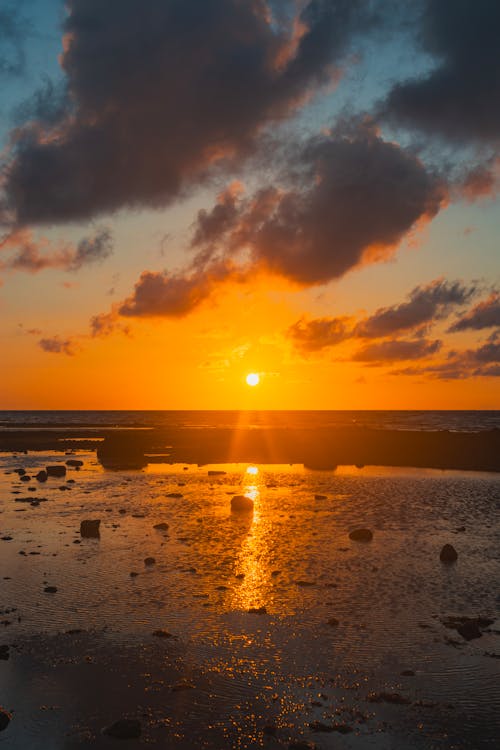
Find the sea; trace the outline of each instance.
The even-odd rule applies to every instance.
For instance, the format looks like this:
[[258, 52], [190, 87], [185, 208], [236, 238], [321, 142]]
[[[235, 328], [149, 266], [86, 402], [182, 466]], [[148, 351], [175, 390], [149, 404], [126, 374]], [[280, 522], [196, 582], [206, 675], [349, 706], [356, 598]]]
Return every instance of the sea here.
[[312, 428], [358, 426], [378, 429], [430, 431], [443, 430], [463, 432], [476, 432], [500, 428], [500, 410], [279, 410], [240, 411], [236, 410], [30, 410], [0, 410], [0, 430], [25, 428], [32, 429], [47, 427], [67, 428], [96, 427], [143, 429], [150, 427], [172, 427], [231, 428], [240, 426], [260, 428], [282, 427], [297, 428]]

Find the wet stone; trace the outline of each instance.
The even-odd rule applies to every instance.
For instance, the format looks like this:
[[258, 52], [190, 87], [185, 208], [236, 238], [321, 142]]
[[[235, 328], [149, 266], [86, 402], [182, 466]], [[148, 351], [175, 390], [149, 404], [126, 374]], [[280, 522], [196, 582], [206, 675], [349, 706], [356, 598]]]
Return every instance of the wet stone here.
[[458, 555], [454, 547], [450, 544], [445, 544], [442, 548], [440, 554], [440, 561], [447, 563], [453, 563], [458, 559]]
[[370, 542], [373, 538], [373, 533], [371, 530], [364, 528], [360, 528], [354, 530], [349, 533], [349, 537], [351, 540], [363, 542]]

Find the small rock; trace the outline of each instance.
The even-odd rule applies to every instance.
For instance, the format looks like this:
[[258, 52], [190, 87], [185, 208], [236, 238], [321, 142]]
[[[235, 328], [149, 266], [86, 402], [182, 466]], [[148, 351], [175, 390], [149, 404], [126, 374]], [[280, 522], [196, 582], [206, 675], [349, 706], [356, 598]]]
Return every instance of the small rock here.
[[60, 478], [66, 476], [66, 466], [62, 465], [54, 465], [46, 467], [46, 472], [48, 477], [56, 477]]
[[10, 655], [9, 652], [9, 645], [5, 644], [0, 646], [0, 660], [8, 660]]
[[20, 477], [20, 481], [27, 482], [31, 481], [31, 477], [29, 475], [25, 474], [21, 476]]
[[131, 571], [129, 575], [133, 578], [138, 576], [139, 574], [139, 573], [135, 571]]
[[156, 564], [156, 559], [153, 557], [148, 557], [144, 559], [144, 564], [147, 566], [152, 566]]
[[155, 530], [166, 531], [169, 529], [169, 524], [165, 522], [162, 522], [155, 524], [153, 527]]
[[100, 538], [100, 531], [99, 529], [101, 521], [98, 519], [87, 520], [89, 519], [81, 521], [80, 527], [80, 533], [82, 537], [89, 538]]
[[399, 674], [402, 676], [408, 677], [415, 676], [415, 672], [413, 670], [407, 669], [408, 670], [404, 670]]
[[84, 462], [80, 460], [76, 459], [69, 459], [66, 461], [66, 465], [72, 467], [80, 467], [84, 465]]
[[208, 470], [208, 476], [219, 476], [226, 475], [227, 472], [226, 471], [218, 470]]
[[183, 494], [179, 492], [171, 492], [166, 495], [167, 498], [174, 498], [178, 499], [183, 498]]
[[4, 731], [8, 726], [11, 720], [11, 714], [10, 714], [2, 708], [0, 708], [0, 731]]
[[373, 538], [373, 533], [371, 530], [364, 528], [360, 528], [354, 530], [349, 533], [349, 537], [351, 540], [365, 542], [370, 542]]
[[331, 627], [335, 628], [339, 626], [340, 623], [339, 622], [334, 616], [327, 621], [327, 624]]
[[440, 555], [440, 561], [447, 563], [451, 563], [457, 561], [458, 555], [454, 547], [450, 544], [445, 544], [441, 550]]
[[319, 501], [320, 500], [326, 500], [327, 498], [327, 496], [322, 494], [315, 494], [314, 498]]
[[46, 482], [47, 480], [48, 475], [46, 471], [45, 470], [41, 470], [35, 475], [35, 479], [40, 482]]
[[234, 495], [231, 501], [231, 511], [239, 513], [253, 513], [254, 506], [253, 501], [251, 498], [245, 495]]
[[54, 586], [48, 586], [44, 588], [44, 592], [47, 593], [56, 593], [58, 589]]
[[19, 468], [14, 470], [14, 473], [16, 473], [20, 476], [23, 476], [25, 473], [26, 475], [26, 470], [23, 468]]
[[252, 607], [248, 609], [248, 613], [257, 614], [267, 614], [267, 610], [265, 606], [260, 606], [262, 607]]
[[154, 631], [153, 631], [152, 635], [155, 637], [165, 639], [174, 637], [171, 633], [163, 629], [158, 629]]
[[118, 739], [127, 739], [140, 738], [142, 730], [141, 722], [136, 719], [120, 719], [110, 726], [103, 730], [103, 733], [111, 737]]

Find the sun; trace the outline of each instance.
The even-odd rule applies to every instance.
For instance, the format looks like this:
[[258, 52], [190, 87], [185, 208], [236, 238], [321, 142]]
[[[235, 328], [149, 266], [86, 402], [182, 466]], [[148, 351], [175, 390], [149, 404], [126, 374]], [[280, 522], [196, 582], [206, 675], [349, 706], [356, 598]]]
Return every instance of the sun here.
[[246, 377], [246, 384], [253, 387], [258, 385], [260, 381], [260, 378], [258, 373], [249, 373]]

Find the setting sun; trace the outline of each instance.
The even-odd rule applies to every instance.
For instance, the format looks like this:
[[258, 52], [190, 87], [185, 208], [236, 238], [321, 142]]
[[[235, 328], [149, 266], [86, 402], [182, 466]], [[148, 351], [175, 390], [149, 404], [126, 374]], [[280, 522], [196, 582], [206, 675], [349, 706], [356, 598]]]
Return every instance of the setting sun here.
[[259, 374], [255, 373], [249, 373], [246, 377], [246, 381], [247, 385], [252, 386], [256, 386], [259, 384], [260, 380]]

